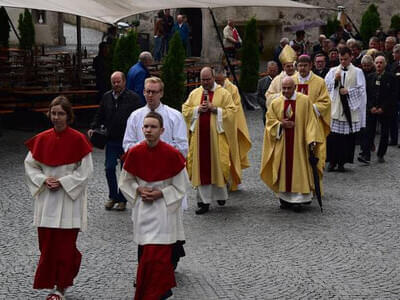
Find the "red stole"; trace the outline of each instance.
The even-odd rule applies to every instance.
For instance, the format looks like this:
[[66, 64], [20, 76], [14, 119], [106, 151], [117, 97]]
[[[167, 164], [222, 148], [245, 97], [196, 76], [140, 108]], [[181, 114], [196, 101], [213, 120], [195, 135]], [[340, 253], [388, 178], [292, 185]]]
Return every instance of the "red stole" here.
[[85, 135], [74, 129], [67, 127], [63, 132], [57, 132], [52, 128], [38, 134], [24, 143], [31, 152], [34, 159], [48, 166], [59, 166], [78, 162], [89, 153], [92, 152], [92, 147]]
[[[200, 149], [199, 153], [200, 153], [199, 157], [200, 161], [200, 181], [201, 185], [206, 185], [211, 184], [211, 142], [210, 125], [211, 113], [212, 112], [208, 111], [204, 113], [200, 113], [199, 122], [199, 145]], [[208, 99], [210, 103], [212, 103], [214, 92], [212, 91], [208, 91]], [[205, 101], [204, 100], [204, 94], [202, 94], [201, 102]]]
[[[285, 177], [286, 187], [286, 192], [291, 192], [292, 188], [292, 175], [293, 165], [294, 147], [294, 143], [295, 127], [291, 128], [285, 128], [285, 157], [286, 167], [285, 171], [286, 179]], [[283, 118], [291, 121], [295, 121], [295, 114], [296, 100], [284, 100], [284, 114]]]
[[298, 84], [297, 87], [297, 91], [305, 95], [308, 95], [308, 91], [309, 85], [307, 84]]
[[161, 181], [176, 176], [185, 166], [185, 159], [178, 150], [166, 143], [160, 140], [156, 146], [152, 148], [147, 145], [146, 141], [145, 141], [130, 149], [123, 157], [124, 163], [123, 167], [127, 172], [148, 182]]
[[238, 32], [236, 28], [233, 28], [232, 33], [234, 40], [237, 41], [239, 40], [239, 37]]

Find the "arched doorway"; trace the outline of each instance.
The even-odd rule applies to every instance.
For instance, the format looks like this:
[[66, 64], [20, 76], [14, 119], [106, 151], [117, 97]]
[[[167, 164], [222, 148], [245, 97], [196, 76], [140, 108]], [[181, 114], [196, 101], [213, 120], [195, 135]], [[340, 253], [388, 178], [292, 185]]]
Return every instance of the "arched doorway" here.
[[200, 8], [183, 8], [179, 9], [179, 13], [184, 15], [187, 17], [187, 21], [190, 29], [190, 36], [189, 40], [190, 46], [190, 56], [200, 57], [202, 49], [202, 12]]

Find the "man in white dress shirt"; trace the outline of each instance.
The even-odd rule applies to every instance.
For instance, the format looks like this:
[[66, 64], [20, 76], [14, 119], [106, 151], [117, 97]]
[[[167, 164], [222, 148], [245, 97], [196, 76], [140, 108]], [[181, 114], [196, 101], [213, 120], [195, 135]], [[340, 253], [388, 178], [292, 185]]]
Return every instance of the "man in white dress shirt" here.
[[126, 153], [131, 147], [145, 140], [142, 130], [144, 118], [150, 111], [154, 111], [158, 113], [163, 117], [164, 125], [164, 132], [161, 139], [181, 152], [184, 157], [187, 157], [188, 150], [187, 127], [182, 115], [180, 112], [160, 102], [163, 95], [164, 84], [160, 78], [156, 77], [150, 77], [145, 80], [144, 94], [147, 104], [147, 105], [132, 112], [128, 120], [123, 141], [123, 147]]

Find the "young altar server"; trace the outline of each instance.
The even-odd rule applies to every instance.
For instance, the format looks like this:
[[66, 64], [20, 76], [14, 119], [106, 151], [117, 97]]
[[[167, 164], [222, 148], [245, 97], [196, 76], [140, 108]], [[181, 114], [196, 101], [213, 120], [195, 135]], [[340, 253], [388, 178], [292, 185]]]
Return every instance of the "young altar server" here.
[[119, 185], [120, 190], [132, 205], [132, 218], [134, 225], [134, 240], [139, 246], [139, 257], [136, 280], [136, 291], [135, 300], [166, 299], [172, 295], [171, 288], [176, 286], [172, 259], [173, 244], [178, 240], [184, 240], [181, 203], [186, 191], [191, 187], [185, 165], [185, 159], [177, 149], [159, 139], [164, 130], [162, 116], [156, 112], [150, 112], [144, 118], [143, 125], [144, 141], [133, 147], [125, 154], [123, 169], [120, 176]]
[[80, 269], [81, 255], [75, 244], [80, 230], [85, 230], [87, 226], [87, 187], [88, 179], [93, 171], [93, 167], [91, 154], [92, 148], [85, 136], [68, 126], [73, 122], [74, 117], [72, 107], [67, 98], [63, 96], [59, 96], [52, 101], [49, 107], [49, 117], [54, 127], [41, 133], [28, 140], [25, 144], [29, 150], [25, 160], [25, 169], [28, 187], [34, 199], [34, 224], [38, 229], [39, 248], [41, 253], [39, 263], [35, 274], [34, 289], [55, 289], [47, 296], [46, 300], [63, 300], [65, 289], [73, 285], [73, 281]]

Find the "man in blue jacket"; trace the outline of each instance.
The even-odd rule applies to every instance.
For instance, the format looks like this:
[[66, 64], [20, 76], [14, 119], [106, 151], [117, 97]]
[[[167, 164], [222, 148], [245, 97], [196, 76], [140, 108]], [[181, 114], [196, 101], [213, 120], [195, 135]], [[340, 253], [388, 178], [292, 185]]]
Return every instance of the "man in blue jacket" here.
[[144, 87], [144, 82], [146, 78], [151, 77], [148, 70], [148, 66], [152, 65], [153, 59], [152, 55], [149, 51], [145, 51], [140, 53], [138, 62], [131, 67], [127, 75], [127, 89], [132, 91], [139, 95], [141, 102], [141, 106], [146, 105], [146, 101], [143, 93]]
[[189, 29], [188, 24], [184, 22], [183, 17], [183, 15], [178, 15], [177, 17], [177, 21], [174, 25], [172, 29], [172, 31], [173, 35], [176, 31], [179, 32], [183, 45], [185, 48], [186, 51], [187, 49], [188, 42], [189, 36]]

